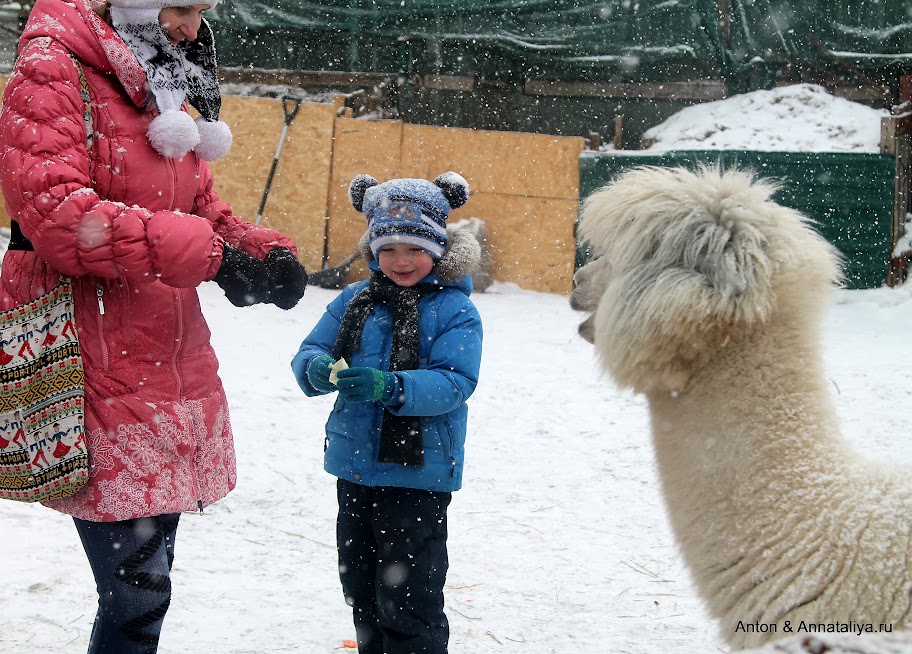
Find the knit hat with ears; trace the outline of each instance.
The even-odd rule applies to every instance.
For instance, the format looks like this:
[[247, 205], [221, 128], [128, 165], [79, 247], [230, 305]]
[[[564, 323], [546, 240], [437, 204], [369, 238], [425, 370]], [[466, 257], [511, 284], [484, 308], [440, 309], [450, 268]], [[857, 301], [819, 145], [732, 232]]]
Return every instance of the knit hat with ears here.
[[[213, 161], [225, 154], [231, 146], [232, 136], [229, 127], [219, 119], [221, 99], [217, 78], [214, 37], [208, 22], [203, 18], [195, 40], [172, 44], [157, 20], [163, 8], [205, 4], [214, 9], [220, 0], [109, 0], [113, 26], [146, 71], [148, 84], [160, 114], [150, 124], [147, 135], [154, 149], [164, 157], [182, 157], [192, 150], [203, 159]], [[202, 116], [194, 120], [181, 109], [186, 99]]]
[[436, 262], [440, 259], [447, 247], [446, 221], [451, 209], [461, 207], [468, 200], [469, 188], [467, 181], [460, 175], [454, 172], [445, 172], [432, 182], [422, 179], [403, 178], [390, 180], [382, 184], [369, 175], [361, 174], [352, 181], [349, 188], [349, 198], [355, 209], [365, 214], [368, 222], [368, 243], [371, 251], [376, 258], [381, 247], [396, 243], [406, 243], [416, 245], [428, 251]]

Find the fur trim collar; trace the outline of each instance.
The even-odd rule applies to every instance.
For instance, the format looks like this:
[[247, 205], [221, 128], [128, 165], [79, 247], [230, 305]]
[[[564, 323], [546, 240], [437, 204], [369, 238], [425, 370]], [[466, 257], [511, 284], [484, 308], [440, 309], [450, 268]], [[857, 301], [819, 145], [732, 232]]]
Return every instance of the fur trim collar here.
[[[481, 256], [481, 246], [469, 230], [459, 227], [447, 226], [447, 246], [439, 261], [435, 264], [432, 274], [436, 274], [441, 281], [453, 282], [465, 275], [471, 275], [477, 272], [480, 266]], [[363, 257], [369, 262], [374, 260], [375, 258], [369, 247], [368, 232], [365, 232], [359, 242], [358, 248]]]

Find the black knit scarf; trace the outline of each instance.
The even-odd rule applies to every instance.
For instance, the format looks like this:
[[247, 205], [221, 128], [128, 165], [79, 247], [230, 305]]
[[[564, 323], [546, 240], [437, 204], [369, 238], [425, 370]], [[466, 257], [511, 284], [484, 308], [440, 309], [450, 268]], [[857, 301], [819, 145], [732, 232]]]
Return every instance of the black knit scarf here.
[[[392, 317], [392, 344], [389, 371], [416, 370], [419, 364], [419, 340], [418, 303], [421, 298], [440, 289], [440, 285], [421, 283], [408, 287], [400, 287], [380, 272], [375, 271], [366, 287], [356, 294], [346, 309], [331, 356], [336, 360], [343, 358], [350, 361], [353, 353], [359, 349], [363, 329], [367, 319], [377, 303], [386, 305]], [[424, 466], [423, 435], [420, 418], [415, 416], [396, 416], [384, 408], [380, 443], [378, 453], [378, 461], [420, 467]]]

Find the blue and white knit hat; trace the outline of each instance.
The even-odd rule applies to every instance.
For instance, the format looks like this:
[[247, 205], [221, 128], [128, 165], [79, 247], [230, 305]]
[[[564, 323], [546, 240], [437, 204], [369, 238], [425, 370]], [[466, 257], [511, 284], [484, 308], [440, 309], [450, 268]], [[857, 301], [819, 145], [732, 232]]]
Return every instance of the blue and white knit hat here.
[[451, 209], [460, 207], [468, 200], [469, 188], [467, 181], [460, 175], [454, 172], [448, 172], [439, 176], [432, 182], [423, 179], [403, 178], [390, 180], [381, 184], [371, 176], [363, 174], [357, 176], [351, 183], [349, 189], [349, 199], [356, 210], [365, 214], [368, 222], [368, 243], [375, 258], [380, 248], [395, 243], [407, 243], [416, 245], [428, 251], [435, 260], [440, 260], [447, 246], [446, 221]]

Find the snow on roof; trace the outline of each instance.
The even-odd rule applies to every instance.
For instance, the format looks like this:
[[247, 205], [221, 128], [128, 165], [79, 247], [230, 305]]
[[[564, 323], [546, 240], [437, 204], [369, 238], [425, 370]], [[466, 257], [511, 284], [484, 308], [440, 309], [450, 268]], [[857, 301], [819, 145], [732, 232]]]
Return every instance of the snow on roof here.
[[874, 108], [831, 95], [823, 86], [799, 84], [732, 96], [724, 100], [703, 103], [686, 108], [643, 133], [644, 143], [651, 143], [646, 151], [717, 149], [768, 151], [824, 152], [879, 152], [881, 118], [890, 114], [888, 110]]

